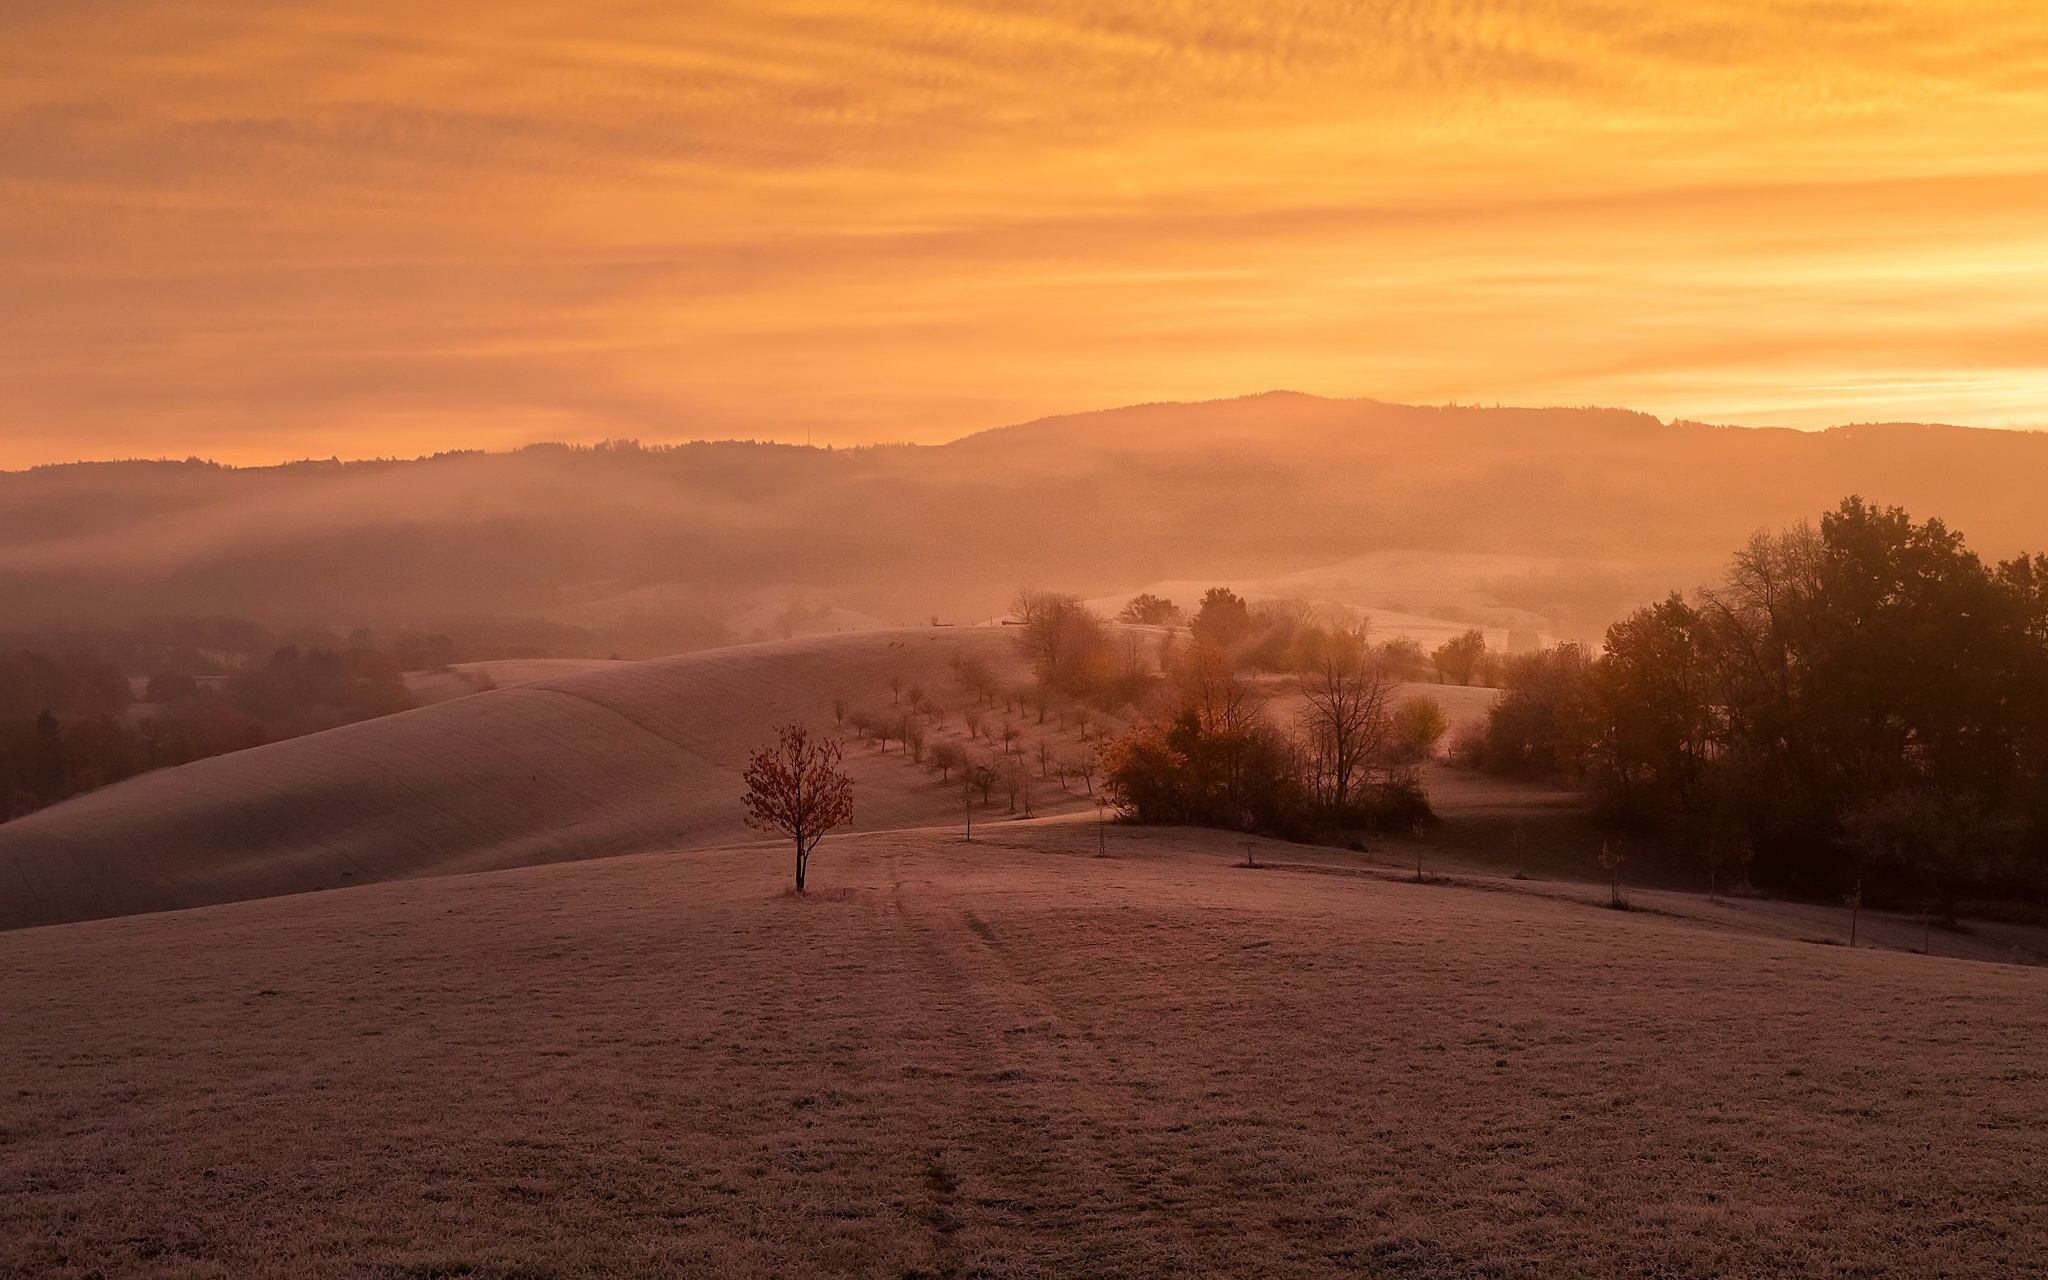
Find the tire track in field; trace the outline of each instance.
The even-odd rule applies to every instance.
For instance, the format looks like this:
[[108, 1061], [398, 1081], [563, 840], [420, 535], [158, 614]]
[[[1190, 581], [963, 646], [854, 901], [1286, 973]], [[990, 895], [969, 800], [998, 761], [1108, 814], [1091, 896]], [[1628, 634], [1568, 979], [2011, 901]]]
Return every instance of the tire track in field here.
[[[1184, 1210], [1215, 1209], [1216, 1178], [1231, 1181], [1234, 1170], [1207, 1168], [1201, 1188], [1185, 1185], [1188, 1145], [1171, 1135], [1186, 1132], [1189, 1115], [1115, 1063], [1094, 1038], [1035, 983], [992, 925], [941, 889], [908, 893], [892, 858], [899, 918], [923, 952], [927, 980], [954, 1008], [944, 1016], [953, 1034], [962, 1109], [950, 1113], [969, 1142], [958, 1143], [959, 1229], [950, 1235], [971, 1267], [973, 1243], [984, 1240], [1002, 1255], [1022, 1246], [1031, 1269], [1070, 1274], [1151, 1274], [1211, 1268], [1188, 1254]], [[1234, 1239], [1232, 1264], [1242, 1265], [1244, 1240]], [[1092, 1243], [1086, 1255], [1072, 1251], [1080, 1240]]]
[[[1095, 1064], [1066, 1064], [1045, 1034], [1053, 1025], [1046, 1006], [991, 964], [987, 953], [995, 934], [982, 923], [977, 931], [944, 895], [907, 890], [898, 859], [891, 857], [893, 918], [902, 954], [918, 976], [923, 1027], [943, 1029], [940, 1061], [918, 1069], [930, 1075], [927, 1185], [934, 1252], [940, 1277], [1005, 1271], [1004, 1261], [1032, 1259], [1027, 1271], [1041, 1269], [1046, 1245], [1091, 1235], [1089, 1218], [1119, 1212], [1122, 1198], [1103, 1199], [1103, 1191], [1119, 1181], [1091, 1138]], [[1141, 1247], [1138, 1253], [1111, 1266], [1104, 1257], [1061, 1258], [1060, 1272], [1114, 1273], [1140, 1269]]]
[[894, 1148], [908, 1165], [902, 1178], [920, 1197], [915, 1218], [923, 1222], [922, 1240], [905, 1240], [906, 1256], [900, 1273], [905, 1280], [957, 1280], [963, 1273], [959, 1243], [958, 1180], [947, 1159], [953, 1138], [947, 1119], [968, 1113], [973, 1103], [964, 1074], [944, 1063], [906, 1060], [930, 1040], [939, 993], [930, 988], [930, 968], [918, 962], [919, 939], [907, 920], [900, 869], [890, 856], [891, 892], [888, 902], [866, 901], [874, 953], [895, 957], [906, 966], [901, 980], [884, 982], [877, 992], [876, 1030], [869, 1056], [879, 1059], [873, 1069], [876, 1077], [909, 1084], [919, 1096], [913, 1110], [920, 1129]]

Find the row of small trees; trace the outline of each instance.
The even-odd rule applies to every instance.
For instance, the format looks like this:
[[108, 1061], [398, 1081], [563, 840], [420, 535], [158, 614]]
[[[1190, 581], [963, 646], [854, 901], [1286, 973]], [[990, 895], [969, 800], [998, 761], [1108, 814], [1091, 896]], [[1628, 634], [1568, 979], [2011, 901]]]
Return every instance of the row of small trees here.
[[[1012, 811], [1032, 812], [1040, 783], [1053, 782], [1066, 791], [1077, 785], [1092, 795], [1100, 765], [1089, 735], [1097, 727], [1099, 713], [1060, 695], [1040, 681], [1021, 686], [1004, 683], [981, 656], [958, 649], [948, 659], [962, 690], [971, 696], [966, 705], [955, 709], [900, 676], [889, 676], [891, 703], [880, 711], [848, 707], [843, 700], [834, 703], [835, 717], [842, 730], [859, 740], [874, 742], [884, 755], [897, 743], [907, 760], [936, 774], [941, 783], [952, 783], [987, 806], [1003, 795]], [[1059, 729], [1074, 728], [1081, 742], [1079, 751], [1057, 748], [1046, 727], [1055, 720]], [[1026, 730], [1034, 714], [1039, 731], [1035, 736]], [[965, 738], [951, 732], [956, 721]]]
[[[1119, 623], [1174, 626], [1185, 621], [1192, 635], [1204, 637], [1233, 652], [1247, 669], [1278, 673], [1293, 673], [1312, 660], [1318, 637], [1336, 630], [1369, 634], [1369, 618], [1343, 606], [1285, 598], [1248, 601], [1227, 588], [1217, 587], [1207, 590], [1191, 618], [1171, 601], [1146, 592], [1132, 599], [1117, 616]], [[1404, 679], [1436, 679], [1439, 683], [1497, 685], [1503, 670], [1502, 656], [1488, 649], [1483, 631], [1471, 628], [1429, 651], [1407, 637], [1395, 637], [1374, 646], [1381, 664]]]
[[1963, 893], [2048, 889], [2048, 556], [1985, 564], [1944, 524], [1850, 498], [1818, 523], [1757, 536], [1737, 554], [1719, 585], [1643, 607], [1609, 629], [1600, 653], [1570, 644], [1509, 661], [1506, 692], [1481, 733], [1455, 752], [1496, 772], [1579, 776], [1600, 790], [1616, 813], [1640, 822], [1672, 821], [1681, 837], [1711, 863], [1753, 861], [1758, 877], [1796, 889], [1935, 899], [1949, 915]]

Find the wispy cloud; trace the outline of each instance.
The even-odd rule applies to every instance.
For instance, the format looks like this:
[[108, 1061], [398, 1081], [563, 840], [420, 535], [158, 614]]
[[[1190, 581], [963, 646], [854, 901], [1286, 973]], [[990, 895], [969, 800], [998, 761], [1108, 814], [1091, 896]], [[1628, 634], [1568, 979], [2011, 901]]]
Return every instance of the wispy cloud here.
[[1083, 3], [775, 2], [234, 5], [81, 1], [0, 10], [0, 466], [108, 454], [377, 454], [554, 436], [803, 433], [826, 439], [943, 437], [1044, 411], [1278, 387], [1392, 398], [1627, 402], [1663, 413], [1797, 422], [1902, 415], [2042, 423], [2048, 119], [2048, 11], [2037, 4], [1870, 0], [1493, 3], [1465, 0]]

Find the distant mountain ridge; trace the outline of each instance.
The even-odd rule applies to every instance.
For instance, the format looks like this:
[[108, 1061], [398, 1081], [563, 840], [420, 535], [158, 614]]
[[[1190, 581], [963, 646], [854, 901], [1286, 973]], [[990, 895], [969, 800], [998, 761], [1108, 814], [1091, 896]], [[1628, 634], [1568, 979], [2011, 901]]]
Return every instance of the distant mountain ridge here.
[[1919, 424], [1858, 424], [1815, 433], [1669, 422], [1626, 410], [1420, 407], [1277, 392], [1219, 402], [1154, 404], [1052, 417], [974, 434], [948, 444], [832, 450], [725, 440], [664, 448], [536, 446], [508, 453], [455, 453], [414, 460], [227, 468], [199, 462], [87, 463], [0, 474], [0, 628], [67, 618], [127, 619], [146, 614], [228, 613], [270, 621], [431, 625], [449, 617], [509, 615], [594, 622], [640, 653], [702, 641], [726, 615], [786, 599], [901, 621], [995, 612], [1023, 581], [1100, 595], [1156, 579], [1285, 572], [1388, 550], [1533, 555], [1621, 575], [1631, 587], [1689, 586], [1753, 530], [1808, 518], [1850, 493], [1946, 519], [1988, 555], [2048, 547], [2048, 434]]

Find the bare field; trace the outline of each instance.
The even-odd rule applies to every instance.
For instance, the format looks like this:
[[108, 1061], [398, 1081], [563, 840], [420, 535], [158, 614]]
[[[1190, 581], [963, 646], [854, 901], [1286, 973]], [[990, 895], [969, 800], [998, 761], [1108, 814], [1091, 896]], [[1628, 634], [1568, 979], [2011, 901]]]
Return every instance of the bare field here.
[[1111, 829], [1104, 859], [1089, 823], [997, 825], [972, 847], [934, 831], [830, 839], [814, 867], [821, 894], [790, 900], [778, 846], [654, 854], [385, 885], [1, 934], [0, 1274], [37, 1277], [767, 1275], [2021, 1276], [2046, 1272], [2048, 973], [1836, 947], [1539, 897], [1308, 870], [1245, 870], [1241, 842], [1209, 833]]

